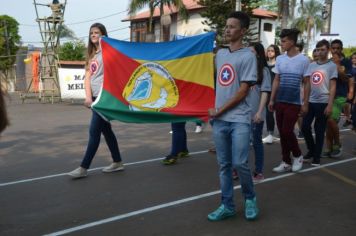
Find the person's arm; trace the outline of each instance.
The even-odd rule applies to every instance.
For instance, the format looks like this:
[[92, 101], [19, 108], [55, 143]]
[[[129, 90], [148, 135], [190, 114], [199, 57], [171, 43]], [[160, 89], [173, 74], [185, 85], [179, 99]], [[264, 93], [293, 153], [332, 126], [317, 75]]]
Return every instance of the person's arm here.
[[272, 84], [272, 89], [270, 99], [270, 103], [269, 101], [268, 108], [270, 112], [274, 111], [274, 103], [277, 92], [279, 87], [280, 79], [279, 74], [276, 74]]
[[324, 113], [327, 117], [328, 116], [331, 114], [332, 110], [333, 103], [336, 91], [336, 78], [332, 79], [331, 79], [329, 83], [329, 97], [328, 104], [324, 111]]
[[256, 113], [253, 119], [253, 120], [255, 123], [259, 123], [263, 120], [262, 119], [261, 115], [263, 111], [265, 108], [269, 94], [268, 92], [262, 92], [261, 95], [258, 111]]
[[85, 100], [84, 105], [89, 108], [91, 107], [93, 101], [92, 100], [91, 82], [90, 79], [90, 71], [88, 70], [86, 70], [84, 83], [85, 89], [85, 93], [86, 97]]
[[215, 118], [220, 116], [226, 112], [237, 106], [243, 99], [245, 99], [249, 92], [250, 86], [251, 85], [247, 82], [242, 82], [240, 87], [234, 96], [223, 105], [222, 107], [218, 108], [211, 108], [209, 109], [209, 113], [210, 117]]
[[310, 90], [311, 90], [310, 82], [310, 78], [311, 77], [307, 76], [303, 78], [303, 85], [304, 93], [303, 104], [300, 111], [300, 116], [304, 116], [308, 111], [309, 103]]
[[1, 88], [0, 89], [0, 134], [9, 124], [9, 122], [6, 109], [6, 105]]
[[348, 83], [348, 88], [349, 88], [348, 90], [347, 99], [351, 101], [354, 95], [354, 77], [350, 77]]

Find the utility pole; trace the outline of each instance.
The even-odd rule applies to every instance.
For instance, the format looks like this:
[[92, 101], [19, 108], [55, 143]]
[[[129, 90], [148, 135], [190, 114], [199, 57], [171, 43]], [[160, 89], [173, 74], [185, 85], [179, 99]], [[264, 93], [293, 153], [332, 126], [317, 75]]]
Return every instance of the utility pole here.
[[10, 56], [10, 50], [9, 41], [9, 37], [7, 29], [7, 21], [4, 19], [2, 23], [3, 23], [4, 29], [4, 35], [6, 43], [7, 56]]
[[325, 1], [322, 12], [322, 17], [324, 21], [323, 22], [322, 33], [327, 34], [329, 34], [331, 29], [331, 23], [332, 11], [332, 7], [333, 1], [331, 0], [325, 0]]
[[241, 11], [241, 0], [236, 0], [236, 5], [235, 10], [237, 11]]

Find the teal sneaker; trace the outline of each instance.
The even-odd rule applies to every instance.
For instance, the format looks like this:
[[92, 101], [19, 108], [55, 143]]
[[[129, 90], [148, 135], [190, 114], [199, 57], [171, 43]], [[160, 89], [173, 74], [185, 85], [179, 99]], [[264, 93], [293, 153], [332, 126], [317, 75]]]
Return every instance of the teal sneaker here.
[[257, 206], [256, 197], [252, 199], [247, 199], [245, 202], [245, 218], [248, 220], [253, 220], [257, 218], [259, 211]]
[[162, 160], [162, 163], [165, 165], [171, 165], [176, 163], [178, 158], [177, 156], [169, 155], [165, 157], [166, 158]]
[[209, 214], [208, 215], [208, 219], [211, 221], [220, 221], [230, 217], [232, 217], [236, 215], [236, 211], [234, 209], [230, 209], [226, 208], [223, 204], [221, 204], [218, 209], [217, 209], [213, 212]]
[[177, 154], [178, 158], [182, 158], [189, 157], [189, 152], [187, 151], [184, 151], [180, 152]]

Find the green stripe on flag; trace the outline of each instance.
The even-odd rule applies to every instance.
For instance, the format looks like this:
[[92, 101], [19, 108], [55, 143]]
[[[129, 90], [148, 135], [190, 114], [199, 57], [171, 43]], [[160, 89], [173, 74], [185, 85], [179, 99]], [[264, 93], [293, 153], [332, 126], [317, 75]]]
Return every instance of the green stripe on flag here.
[[128, 123], [167, 123], [189, 121], [195, 121], [193, 122], [201, 121], [199, 118], [190, 116], [178, 116], [173, 114], [162, 112], [138, 111], [131, 111], [128, 106], [124, 104], [105, 90], [104, 89], [101, 93], [100, 97], [96, 98], [98, 99], [97, 103], [92, 108], [103, 116], [108, 120], [117, 120]]

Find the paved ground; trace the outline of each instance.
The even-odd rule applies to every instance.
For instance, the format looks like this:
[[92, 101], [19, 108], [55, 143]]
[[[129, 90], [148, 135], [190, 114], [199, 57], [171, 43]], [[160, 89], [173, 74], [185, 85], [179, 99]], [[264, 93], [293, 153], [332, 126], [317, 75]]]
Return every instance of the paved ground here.
[[[40, 235], [47, 234], [60, 235], [64, 234], [79, 235], [242, 235], [355, 235], [356, 229], [356, 155], [351, 153], [351, 148], [355, 141], [355, 136], [349, 131], [342, 132], [344, 154], [341, 159], [322, 159], [322, 168], [312, 168], [306, 164], [301, 173], [273, 174], [270, 169], [280, 162], [280, 143], [265, 146], [266, 163], [265, 168], [265, 181], [256, 186], [261, 213], [258, 221], [248, 222], [243, 218], [242, 206], [239, 182], [236, 182], [236, 200], [239, 214], [234, 218], [222, 222], [214, 223], [207, 221], [206, 215], [219, 205], [219, 189], [216, 156], [206, 151], [212, 146], [211, 130], [208, 126], [201, 135], [193, 133], [194, 123], [188, 123], [188, 141], [191, 157], [181, 160], [174, 166], [162, 166], [159, 160], [170, 151], [170, 124], [127, 124], [114, 122], [113, 126], [118, 138], [126, 169], [121, 173], [104, 174], [99, 170], [110, 163], [109, 153], [104, 142], [102, 142], [88, 178], [74, 181], [67, 177], [65, 173], [79, 166], [86, 144], [90, 111], [79, 104], [62, 103], [58, 104], [40, 104], [34, 100], [22, 104], [14, 97], [8, 106], [12, 125], [5, 131], [0, 139], [0, 235]], [[304, 141], [299, 143], [305, 151]]]

